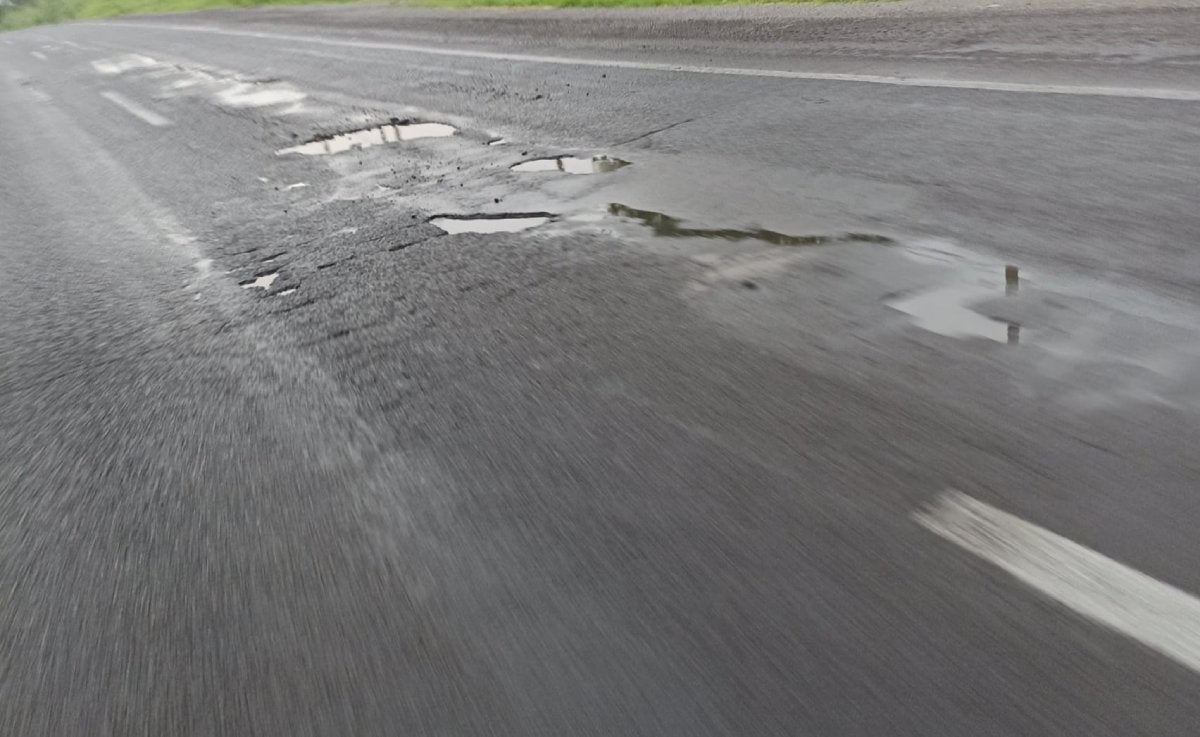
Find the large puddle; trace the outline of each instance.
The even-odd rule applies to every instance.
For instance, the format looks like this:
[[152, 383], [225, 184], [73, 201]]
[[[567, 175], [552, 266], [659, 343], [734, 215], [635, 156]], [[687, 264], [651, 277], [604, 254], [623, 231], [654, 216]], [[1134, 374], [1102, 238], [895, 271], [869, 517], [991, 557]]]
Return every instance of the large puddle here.
[[983, 279], [974, 279], [974, 283], [945, 285], [888, 301], [887, 305], [910, 316], [917, 327], [942, 335], [955, 338], [982, 338], [1002, 343], [1015, 344], [1020, 342], [1021, 327], [1018, 323], [989, 317], [976, 310], [974, 306], [1001, 296], [1012, 297], [1019, 292], [1019, 272], [1016, 266], [1005, 266], [1005, 280], [1003, 288], [982, 283]]
[[507, 233], [518, 232], [542, 225], [550, 221], [554, 216], [549, 213], [520, 213], [495, 215], [437, 216], [428, 221], [448, 234], [469, 233]]
[[440, 123], [423, 123], [396, 122], [317, 139], [309, 142], [276, 151], [277, 155], [295, 154], [308, 155], [329, 155], [354, 150], [424, 138], [445, 137], [454, 135], [457, 131], [455, 127]]
[[972, 309], [972, 305], [996, 296], [994, 292], [976, 287], [955, 285], [923, 292], [907, 298], [887, 302], [888, 306], [910, 315], [917, 327], [945, 336], [957, 338], [983, 338], [1002, 343], [1019, 343], [1020, 326], [1015, 323], [990, 318]]
[[705, 229], [684, 227], [683, 220], [658, 212], [633, 208], [614, 202], [608, 209], [610, 214], [639, 221], [650, 228], [656, 236], [683, 238], [702, 238], [732, 241], [755, 240], [779, 246], [816, 246], [829, 244], [858, 242], [862, 243], [893, 244], [893, 240], [887, 236], [865, 233], [849, 233], [838, 235], [791, 235], [764, 229]]
[[608, 173], [629, 165], [629, 162], [620, 159], [598, 156], [588, 158], [563, 156], [530, 160], [515, 165], [510, 168], [516, 172], [561, 172], [584, 175], [589, 174]]

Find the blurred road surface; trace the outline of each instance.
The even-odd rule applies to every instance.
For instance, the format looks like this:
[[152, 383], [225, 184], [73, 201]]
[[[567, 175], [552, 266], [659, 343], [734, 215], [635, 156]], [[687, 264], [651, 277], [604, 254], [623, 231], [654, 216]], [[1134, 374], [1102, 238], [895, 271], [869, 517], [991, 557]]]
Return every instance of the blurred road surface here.
[[929, 0], [876, 6], [738, 7], [635, 11], [409, 11], [379, 6], [284, 8], [79, 23], [0, 35], [0, 732], [7, 735], [557, 735], [1195, 735], [1200, 724], [1200, 250], [1200, 9], [1172, 3], [957, 3]]

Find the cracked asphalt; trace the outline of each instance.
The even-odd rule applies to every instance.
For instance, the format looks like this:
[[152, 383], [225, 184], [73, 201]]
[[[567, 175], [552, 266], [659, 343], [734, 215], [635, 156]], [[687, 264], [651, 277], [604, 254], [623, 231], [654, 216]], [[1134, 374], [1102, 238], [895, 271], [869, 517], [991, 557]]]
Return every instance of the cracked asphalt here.
[[[1191, 3], [905, 1], [878, 5], [445, 12], [373, 6], [271, 8], [75, 23], [0, 35], [0, 733], [26, 736], [123, 735], [1195, 735], [1200, 719], [1197, 519], [1200, 320], [1197, 194], [1200, 12]], [[313, 157], [285, 148], [394, 121], [450, 124], [455, 135], [400, 140]], [[512, 170], [520, 162], [554, 156], [612, 156], [630, 165], [592, 174]], [[446, 234], [436, 216], [534, 217], [548, 220], [515, 232]]]

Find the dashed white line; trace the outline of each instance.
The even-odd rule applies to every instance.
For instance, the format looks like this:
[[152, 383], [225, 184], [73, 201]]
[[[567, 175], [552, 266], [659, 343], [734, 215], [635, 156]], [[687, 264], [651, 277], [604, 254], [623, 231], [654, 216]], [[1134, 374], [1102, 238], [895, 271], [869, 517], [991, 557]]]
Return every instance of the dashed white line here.
[[1200, 673], [1200, 599], [1058, 535], [954, 490], [943, 494], [930, 508], [913, 514], [916, 521], [937, 534], [1005, 570], [1019, 580], [1081, 614], [1138, 641]]
[[382, 42], [253, 31], [231, 30], [210, 26], [192, 26], [152, 23], [103, 22], [107, 26], [176, 31], [314, 44], [324, 46], [407, 52], [438, 56], [518, 62], [715, 75], [763, 77], [802, 80], [867, 83], [899, 86], [1028, 93], [1078, 95], [1169, 100], [1195, 102], [1200, 101], [1200, 90], [1022, 83], [842, 73], [810, 72], [774, 69], [680, 64], [642, 61], [565, 57], [561, 56], [485, 51]]
[[47, 61], [47, 57], [44, 53], [37, 51], [29, 51], [31, 56], [42, 61]]
[[171, 121], [155, 112], [148, 109], [114, 91], [104, 91], [99, 94], [141, 120], [153, 126], [162, 127], [170, 125]]

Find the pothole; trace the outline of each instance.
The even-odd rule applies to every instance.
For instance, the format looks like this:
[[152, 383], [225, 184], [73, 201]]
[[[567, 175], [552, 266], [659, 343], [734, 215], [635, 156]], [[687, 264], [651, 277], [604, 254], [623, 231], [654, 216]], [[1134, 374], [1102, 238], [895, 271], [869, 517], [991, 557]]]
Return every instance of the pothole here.
[[395, 121], [391, 123], [315, 139], [306, 143], [278, 150], [277, 155], [297, 154], [306, 155], [329, 155], [354, 150], [418, 139], [453, 136], [458, 129], [447, 124]]
[[239, 282], [240, 286], [245, 289], [258, 288], [268, 290], [274, 282], [279, 277], [279, 272], [276, 271], [258, 275], [254, 278]]
[[[886, 302], [888, 306], [910, 316], [917, 327], [942, 335], [955, 338], [983, 338], [1001, 343], [1016, 344], [1020, 341], [1021, 325], [1015, 322], [989, 317], [975, 310], [972, 305], [1000, 296], [999, 288], [975, 284], [954, 284], [937, 287]], [[1019, 286], [1019, 272], [1016, 266], [1006, 266], [1005, 271], [1005, 286], [1003, 294], [1010, 297], [1018, 293]]]
[[596, 156], [587, 158], [563, 156], [537, 159], [519, 163], [511, 167], [512, 171], [519, 172], [563, 172], [571, 174], [595, 174], [612, 172], [626, 166], [631, 162], [605, 156]]
[[651, 229], [656, 236], [682, 238], [700, 238], [732, 241], [755, 240], [779, 246], [815, 246], [842, 243], [860, 243], [893, 244], [894, 240], [884, 235], [865, 233], [848, 233], [837, 235], [791, 235], [764, 229], [706, 229], [683, 227], [683, 220], [658, 212], [633, 208], [617, 203], [611, 203], [608, 209], [610, 214], [639, 221]]
[[448, 234], [467, 233], [505, 233], [518, 232], [542, 225], [553, 219], [554, 215], [550, 213], [513, 213], [515, 214], [455, 215], [441, 215], [430, 218], [429, 222]]

